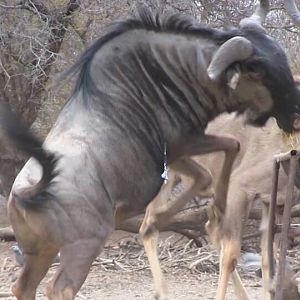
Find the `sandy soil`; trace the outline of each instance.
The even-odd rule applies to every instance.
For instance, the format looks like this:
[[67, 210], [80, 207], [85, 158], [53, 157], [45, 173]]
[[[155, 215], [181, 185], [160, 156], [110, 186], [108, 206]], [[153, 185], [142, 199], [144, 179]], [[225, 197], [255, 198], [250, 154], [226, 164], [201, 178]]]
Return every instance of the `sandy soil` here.
[[[105, 248], [104, 252], [100, 255], [93, 265], [88, 277], [76, 299], [130, 300], [131, 299], [153, 299], [153, 288], [151, 275], [146, 257], [136, 235], [117, 232], [112, 237]], [[178, 235], [171, 234], [166, 234], [162, 239], [159, 246], [160, 257], [165, 275], [167, 279], [169, 291], [169, 299], [182, 299], [187, 300], [202, 299], [206, 300], [211, 299], [215, 299], [217, 280], [218, 258], [215, 252], [211, 252], [209, 246], [199, 249]], [[20, 269], [15, 263], [14, 254], [11, 249], [15, 242], [0, 242], [0, 294], [2, 299], [15, 299], [9, 295], [10, 286], [15, 279]], [[242, 277], [252, 299], [261, 299], [261, 290], [260, 279], [256, 277], [253, 272], [242, 272]], [[50, 269], [46, 277], [43, 281], [38, 290], [37, 299], [46, 299], [44, 293], [47, 282], [55, 272], [58, 267], [54, 265]], [[230, 287], [227, 299], [236, 299], [231, 286]], [[200, 259], [200, 263], [195, 264]]]

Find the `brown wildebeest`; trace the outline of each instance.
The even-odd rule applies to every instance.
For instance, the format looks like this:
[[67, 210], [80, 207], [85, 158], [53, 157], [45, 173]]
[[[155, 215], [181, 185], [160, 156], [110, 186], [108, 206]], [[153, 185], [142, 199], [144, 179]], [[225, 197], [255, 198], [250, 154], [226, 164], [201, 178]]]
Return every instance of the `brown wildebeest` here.
[[[70, 72], [79, 71], [79, 78], [73, 95], [64, 106], [54, 126], [43, 144], [9, 112], [1, 109], [1, 124], [3, 130], [14, 144], [32, 157], [17, 176], [9, 198], [8, 206], [9, 216], [18, 242], [25, 256], [25, 263], [17, 280], [12, 289], [18, 300], [35, 300], [36, 289], [59, 250], [61, 261], [60, 266], [47, 291], [48, 299], [73, 299], [83, 283], [94, 259], [99, 253], [111, 231], [126, 219], [140, 213], [154, 199], [163, 183], [161, 176], [166, 162], [178, 171], [196, 178], [188, 197], [210, 190], [211, 179], [207, 170], [195, 164], [191, 167], [186, 157], [218, 151], [226, 151], [226, 157], [220, 182], [216, 189], [215, 201], [220, 203], [226, 193], [231, 166], [240, 144], [233, 138], [205, 134], [204, 130], [209, 122], [221, 113], [236, 111], [245, 114], [247, 123], [263, 126], [271, 116], [275, 117], [280, 127], [289, 133], [296, 129], [295, 120], [300, 110], [300, 94], [295, 85], [285, 54], [279, 45], [266, 34], [259, 22], [266, 11], [260, 8], [250, 20], [242, 22], [239, 29], [224, 31], [208, 28], [191, 19], [177, 15], [163, 18], [155, 16], [143, 8], [137, 18], [120, 22], [88, 49]], [[175, 209], [167, 207], [169, 213]]]

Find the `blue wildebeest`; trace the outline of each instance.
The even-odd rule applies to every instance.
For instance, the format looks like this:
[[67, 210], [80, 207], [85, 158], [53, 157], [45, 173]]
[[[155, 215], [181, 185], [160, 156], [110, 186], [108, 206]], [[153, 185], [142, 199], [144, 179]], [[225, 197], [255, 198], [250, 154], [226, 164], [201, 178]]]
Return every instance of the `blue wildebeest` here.
[[[68, 100], [43, 145], [19, 120], [7, 112], [1, 112], [2, 128], [9, 138], [22, 150], [33, 157], [29, 160], [16, 179], [8, 203], [9, 216], [18, 242], [25, 256], [25, 262], [18, 279], [11, 289], [19, 300], [35, 299], [36, 289], [58, 251], [61, 259], [60, 267], [46, 291], [49, 299], [73, 299], [83, 283], [94, 259], [99, 254], [110, 232], [126, 219], [141, 212], [157, 195], [163, 182], [161, 177], [166, 160], [174, 169], [197, 178], [191, 193], [182, 197], [192, 197], [196, 190], [208, 190], [211, 182], [208, 171], [201, 167], [191, 167], [184, 157], [216, 151], [225, 151], [226, 157], [222, 172], [223, 180], [216, 190], [216, 201], [227, 192], [227, 184], [232, 162], [239, 148], [239, 143], [233, 138], [207, 135], [203, 132], [209, 121], [221, 113], [235, 111], [245, 113], [247, 122], [262, 127], [270, 116], [274, 116], [281, 127], [288, 132], [293, 131], [295, 115], [300, 111], [300, 95], [295, 86], [286, 57], [280, 46], [267, 35], [259, 24], [251, 18], [238, 29], [223, 31], [207, 28], [188, 18], [176, 15], [162, 18], [158, 16], [154, 17], [147, 9], [141, 9], [137, 18], [121, 22], [91, 46], [82, 56], [71, 72], [80, 72], [73, 96]], [[160, 216], [166, 218], [175, 209], [162, 207]], [[143, 236], [146, 242], [152, 230], [148, 228]]]

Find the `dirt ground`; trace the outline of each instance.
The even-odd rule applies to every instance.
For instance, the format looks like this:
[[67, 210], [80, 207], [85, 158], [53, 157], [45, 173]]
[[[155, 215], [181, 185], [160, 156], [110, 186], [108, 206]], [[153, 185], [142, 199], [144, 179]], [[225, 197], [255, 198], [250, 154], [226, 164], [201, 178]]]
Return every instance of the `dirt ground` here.
[[[97, 258], [92, 267], [89, 275], [79, 294], [76, 299], [99, 299], [108, 300], [153, 299], [153, 290], [151, 274], [144, 251], [136, 235], [122, 232], [115, 232], [108, 242], [102, 254]], [[202, 299], [214, 299], [216, 290], [217, 280], [217, 273], [218, 265], [216, 252], [211, 252], [208, 246], [199, 249], [186, 239], [174, 234], [166, 233], [162, 238], [159, 247], [161, 263], [168, 283], [170, 299], [183, 299], [187, 300]], [[15, 263], [14, 254], [11, 249], [15, 242], [0, 242], [0, 294], [2, 299], [15, 299], [9, 295], [10, 287], [20, 269]], [[259, 295], [261, 291], [260, 281], [253, 273], [243, 277], [252, 299], [260, 299]], [[57, 265], [53, 265], [38, 290], [37, 299], [46, 299], [44, 293], [46, 284], [57, 269]], [[228, 299], [235, 299], [231, 287]]]
[[[146, 257], [137, 235], [121, 232], [117, 232], [112, 235], [103, 252], [94, 262], [89, 275], [76, 299], [99, 299], [108, 300], [153, 299], [153, 288], [151, 275]], [[217, 253], [211, 249], [209, 245], [198, 248], [190, 241], [176, 234], [165, 233], [159, 244], [160, 259], [168, 283], [169, 299], [200, 300], [215, 299], [215, 295], [217, 283], [218, 263]], [[15, 263], [14, 254], [11, 249], [15, 242], [0, 242], [0, 299], [14, 299], [9, 293], [11, 285], [20, 269]], [[253, 300], [261, 299], [262, 288], [260, 278], [256, 277], [253, 271], [246, 270], [239, 267], [243, 281]], [[37, 299], [46, 299], [44, 293], [47, 282], [56, 271], [57, 265], [53, 264], [38, 290]], [[232, 300], [236, 299], [231, 286], [230, 287], [227, 299]]]

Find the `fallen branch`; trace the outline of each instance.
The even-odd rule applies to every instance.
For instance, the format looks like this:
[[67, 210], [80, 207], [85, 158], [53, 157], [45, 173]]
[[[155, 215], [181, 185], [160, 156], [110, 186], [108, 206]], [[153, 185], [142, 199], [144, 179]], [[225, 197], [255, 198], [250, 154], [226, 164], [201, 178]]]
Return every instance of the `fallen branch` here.
[[193, 269], [199, 264], [205, 261], [210, 259], [213, 255], [214, 254], [208, 254], [208, 255], [197, 260], [193, 262], [189, 265], [189, 269]]

